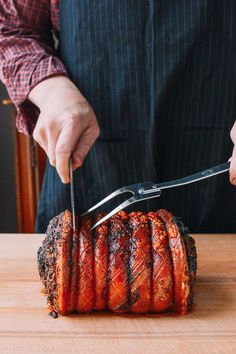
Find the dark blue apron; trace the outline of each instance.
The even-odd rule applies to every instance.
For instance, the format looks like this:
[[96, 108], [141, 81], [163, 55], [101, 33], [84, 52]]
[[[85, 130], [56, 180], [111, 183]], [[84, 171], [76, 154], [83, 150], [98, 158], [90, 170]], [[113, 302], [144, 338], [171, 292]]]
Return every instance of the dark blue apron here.
[[[229, 134], [236, 117], [236, 4], [234, 0], [80, 0], [61, 0], [60, 17], [61, 24], [60, 43], [60, 56], [68, 71], [70, 76], [93, 107], [101, 128], [101, 135], [90, 152], [84, 164], [75, 174], [77, 212], [80, 213], [114, 190], [124, 185], [145, 181], [159, 182], [181, 177], [226, 161], [231, 155], [233, 146]], [[189, 227], [191, 232], [236, 232], [236, 188], [229, 184], [228, 175], [224, 174], [192, 185], [165, 191], [160, 198], [132, 205], [128, 210], [154, 210], [158, 208], [166, 208], [182, 218]], [[37, 218], [37, 231], [44, 232], [49, 220], [65, 208], [70, 208], [69, 186], [61, 183], [54, 168], [47, 165]], [[115, 204], [109, 203], [103, 210], [110, 210], [119, 200]]]

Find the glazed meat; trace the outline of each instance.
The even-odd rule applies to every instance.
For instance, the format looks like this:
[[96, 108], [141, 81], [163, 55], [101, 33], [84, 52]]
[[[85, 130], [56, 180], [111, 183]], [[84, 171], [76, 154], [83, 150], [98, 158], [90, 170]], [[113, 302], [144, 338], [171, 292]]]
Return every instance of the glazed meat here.
[[151, 308], [153, 312], [161, 312], [170, 308], [172, 304], [173, 298], [173, 287], [174, 285], [172, 273], [172, 264], [167, 232], [164, 226], [157, 213], [158, 212], [149, 212], [147, 216], [149, 223], [151, 239], [152, 259], [152, 270], [151, 303]]
[[130, 270], [130, 312], [137, 312], [141, 313], [150, 312], [151, 306], [151, 269], [152, 265], [151, 252], [151, 244], [149, 235], [149, 231], [147, 218], [145, 214], [141, 212], [134, 212], [129, 215], [130, 221], [131, 236], [130, 239]]
[[112, 217], [110, 220], [109, 235], [108, 240], [109, 244], [108, 261], [108, 273], [107, 275], [108, 281], [107, 308], [112, 311], [117, 312], [121, 312], [126, 311], [129, 305], [129, 292], [128, 269], [129, 250], [128, 246], [129, 238], [129, 233], [127, 227], [128, 217], [125, 212], [120, 212]]
[[[100, 225], [96, 228], [94, 234], [94, 283], [95, 301], [94, 306], [95, 310], [105, 310], [107, 305], [107, 298], [108, 272], [107, 274], [108, 266], [108, 223], [107, 221]], [[96, 218], [96, 222], [100, 220], [104, 216], [101, 212]]]
[[77, 219], [77, 230], [73, 235], [71, 214], [68, 210], [55, 217], [50, 221], [44, 241], [38, 252], [38, 265], [39, 273], [47, 299], [49, 310], [56, 314], [66, 315], [73, 312], [82, 313], [87, 313], [93, 310], [110, 310], [114, 312], [155, 313], [166, 311], [174, 311], [180, 314], [184, 314], [191, 310], [193, 301], [193, 290], [196, 276], [197, 264], [197, 259], [194, 239], [188, 235], [188, 230], [180, 219], [175, 217], [169, 212], [165, 210], [160, 210], [146, 214], [142, 212], [134, 212], [127, 214], [124, 210], [118, 213], [94, 230], [90, 230], [93, 223], [102, 218], [104, 212], [94, 217], [88, 216]]

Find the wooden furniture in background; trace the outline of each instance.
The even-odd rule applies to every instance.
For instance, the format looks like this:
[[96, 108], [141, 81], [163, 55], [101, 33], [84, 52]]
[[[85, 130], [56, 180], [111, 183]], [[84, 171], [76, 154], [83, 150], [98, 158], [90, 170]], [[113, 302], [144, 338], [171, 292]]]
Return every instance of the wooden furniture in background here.
[[13, 115], [13, 129], [15, 164], [16, 188], [16, 198], [18, 221], [18, 231], [22, 233], [33, 233], [34, 231], [37, 206], [45, 167], [46, 156], [44, 152], [36, 142], [31, 138], [17, 132], [15, 125], [15, 119], [16, 111], [10, 99], [3, 100], [3, 105], [12, 105]]
[[198, 271], [194, 301], [194, 311], [184, 316], [179, 316], [173, 313], [140, 315], [134, 315], [130, 314], [118, 315], [102, 312], [93, 313], [85, 315], [72, 315], [55, 319], [51, 318], [46, 307], [46, 297], [40, 294], [41, 284], [38, 274], [36, 260], [36, 253], [45, 235], [9, 235], [0, 235], [0, 343], [1, 353], [35, 353], [66, 353], [110, 353], [143, 353], [148, 354], [155, 353], [188, 354], [204, 353], [227, 354], [236, 354], [236, 235], [223, 234], [219, 235], [210, 234], [193, 235], [196, 241], [198, 256]]

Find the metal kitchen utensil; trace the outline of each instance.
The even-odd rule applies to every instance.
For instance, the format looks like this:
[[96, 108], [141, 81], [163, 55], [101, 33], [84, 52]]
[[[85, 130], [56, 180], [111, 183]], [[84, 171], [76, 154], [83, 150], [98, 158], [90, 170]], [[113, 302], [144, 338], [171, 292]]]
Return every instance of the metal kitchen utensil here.
[[230, 166], [230, 161], [225, 163], [221, 164], [203, 171], [181, 178], [161, 183], [155, 184], [151, 182], [146, 182], [134, 184], [122, 187], [118, 189], [103, 199], [95, 205], [82, 214], [83, 215], [87, 214], [93, 211], [108, 201], [117, 196], [124, 193], [129, 192], [133, 194], [132, 196], [119, 205], [93, 225], [91, 229], [93, 229], [108, 219], [121, 210], [136, 202], [147, 199], [155, 198], [160, 196], [163, 189], [172, 188], [181, 186], [199, 181], [228, 171]]
[[72, 164], [72, 158], [70, 158], [69, 160], [69, 164], [70, 182], [70, 189], [71, 203], [72, 221], [73, 233], [74, 235], [76, 231], [75, 218], [75, 202], [74, 185], [73, 171]]

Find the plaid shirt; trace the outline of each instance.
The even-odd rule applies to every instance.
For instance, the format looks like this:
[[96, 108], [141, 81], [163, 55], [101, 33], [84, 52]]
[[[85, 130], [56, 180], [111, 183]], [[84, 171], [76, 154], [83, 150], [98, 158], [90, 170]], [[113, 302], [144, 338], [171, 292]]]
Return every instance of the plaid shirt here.
[[59, 31], [59, 0], [0, 0], [0, 78], [5, 85], [11, 98], [17, 109], [17, 117], [16, 122], [18, 130], [26, 134], [32, 134], [39, 112], [37, 108], [27, 99], [30, 90], [41, 81], [49, 76], [61, 74], [66, 75], [66, 71], [61, 61], [57, 57], [53, 39], [52, 30], [57, 38]]

